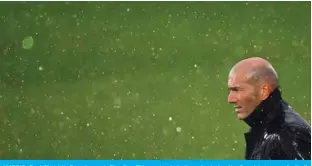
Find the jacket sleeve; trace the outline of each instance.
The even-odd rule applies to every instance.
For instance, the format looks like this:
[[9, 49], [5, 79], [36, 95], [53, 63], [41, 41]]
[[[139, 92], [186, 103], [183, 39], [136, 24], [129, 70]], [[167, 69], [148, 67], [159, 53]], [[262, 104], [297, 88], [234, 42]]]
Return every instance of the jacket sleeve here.
[[[286, 132], [282, 134], [281, 135], [281, 139], [280, 143], [282, 147], [281, 149], [286, 153], [289, 159], [304, 160], [311, 160], [311, 133], [310, 128], [306, 128], [300, 127], [302, 128], [296, 127], [294, 127], [290, 130], [293, 132]], [[287, 139], [287, 138], [291, 138], [292, 139]]]
[[310, 160], [311, 158], [311, 154], [310, 156], [311, 151], [310, 146], [311, 148], [311, 138], [310, 131], [305, 130], [301, 130], [297, 132], [284, 132], [280, 134], [270, 134], [265, 137], [266, 141], [261, 145], [258, 151], [255, 155], [256, 159], [258, 153], [258, 159], [265, 160]]

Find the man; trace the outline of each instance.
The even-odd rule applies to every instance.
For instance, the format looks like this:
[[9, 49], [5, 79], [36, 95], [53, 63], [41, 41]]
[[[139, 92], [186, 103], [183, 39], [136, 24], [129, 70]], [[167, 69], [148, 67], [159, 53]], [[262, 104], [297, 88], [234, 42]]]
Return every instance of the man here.
[[239, 119], [244, 121], [250, 126], [250, 130], [245, 134], [246, 146], [245, 159], [250, 160], [254, 159], [259, 160], [302, 160], [311, 159], [311, 132], [310, 125], [293, 110], [284, 100], [281, 95], [281, 91], [279, 90], [278, 75], [270, 63], [264, 59], [257, 57], [253, 57], [241, 61], [234, 66], [230, 72], [228, 83], [229, 91], [228, 102], [234, 105], [235, 110]]

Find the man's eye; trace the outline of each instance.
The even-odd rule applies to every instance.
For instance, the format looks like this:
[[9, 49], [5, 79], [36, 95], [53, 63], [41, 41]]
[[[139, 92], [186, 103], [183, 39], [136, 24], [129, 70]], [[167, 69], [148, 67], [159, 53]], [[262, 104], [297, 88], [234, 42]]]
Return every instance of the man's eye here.
[[239, 88], [235, 88], [233, 89], [232, 90], [232, 91], [237, 92], [243, 91], [243, 89]]
[[237, 92], [239, 90], [235, 88], [231, 88], [230, 87], [229, 92]]

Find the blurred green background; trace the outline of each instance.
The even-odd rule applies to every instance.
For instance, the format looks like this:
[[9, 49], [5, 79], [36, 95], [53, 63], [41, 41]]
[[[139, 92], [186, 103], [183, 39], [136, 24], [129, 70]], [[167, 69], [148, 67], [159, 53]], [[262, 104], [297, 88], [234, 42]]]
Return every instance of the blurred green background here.
[[243, 134], [249, 128], [245, 123], [237, 119], [232, 106], [227, 103], [227, 79], [229, 70], [238, 61], [246, 57], [257, 56], [268, 58], [279, 73], [284, 98], [310, 123], [311, 112], [310, 33], [310, 2], [75, 2], [0, 2], [0, 34], [0, 159], [243, 159], [245, 144]]

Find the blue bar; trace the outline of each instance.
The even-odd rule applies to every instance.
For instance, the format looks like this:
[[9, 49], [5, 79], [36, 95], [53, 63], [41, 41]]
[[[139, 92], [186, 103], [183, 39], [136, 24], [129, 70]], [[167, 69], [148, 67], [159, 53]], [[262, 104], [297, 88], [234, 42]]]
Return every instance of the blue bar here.
[[0, 160], [0, 166], [311, 166], [311, 160], [285, 160], [281, 161], [273, 160], [260, 160], [262, 161], [256, 160]]

